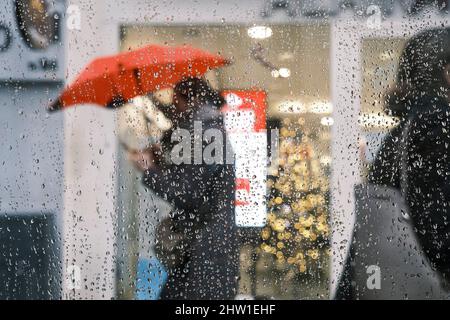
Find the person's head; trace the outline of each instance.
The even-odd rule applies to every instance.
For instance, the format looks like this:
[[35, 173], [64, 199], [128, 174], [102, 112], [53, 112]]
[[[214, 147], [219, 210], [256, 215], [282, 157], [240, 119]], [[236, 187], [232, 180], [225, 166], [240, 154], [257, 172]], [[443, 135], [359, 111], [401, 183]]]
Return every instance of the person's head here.
[[387, 102], [390, 113], [394, 115], [400, 116], [408, 112], [408, 107], [417, 99], [423, 96], [437, 96], [449, 99], [450, 95], [450, 28], [436, 28], [419, 33], [408, 40], [400, 57], [395, 89], [387, 94]]
[[182, 113], [188, 110], [194, 109], [205, 104], [208, 104], [215, 107], [219, 107], [224, 104], [224, 100], [221, 96], [220, 93], [210, 87], [209, 85], [203, 78], [191, 77], [190, 78], [186, 78], [176, 84], [174, 88], [173, 103], [178, 113]]

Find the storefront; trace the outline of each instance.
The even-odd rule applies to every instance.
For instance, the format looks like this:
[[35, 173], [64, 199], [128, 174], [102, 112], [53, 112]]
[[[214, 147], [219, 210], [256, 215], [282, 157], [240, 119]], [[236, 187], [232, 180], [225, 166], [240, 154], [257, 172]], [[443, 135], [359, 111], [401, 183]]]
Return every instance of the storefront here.
[[[392, 83], [396, 59], [404, 39], [421, 29], [448, 23], [447, 17], [436, 9], [410, 14], [407, 7], [396, 3], [392, 7], [383, 2], [374, 7], [362, 2], [353, 8], [339, 11], [334, 4], [319, 5], [312, 1], [307, 5], [298, 7], [272, 1], [248, 1], [244, 3], [195, 4], [183, 1], [168, 5], [127, 2], [116, 6], [99, 5], [99, 10], [105, 12], [105, 17], [91, 20], [113, 40], [115, 31], [120, 41], [109, 43], [110, 52], [136, 47], [146, 43], [177, 44], [187, 43], [220, 53], [233, 59], [235, 64], [222, 70], [212, 78], [218, 87], [228, 89], [245, 89], [258, 88], [267, 91], [268, 118], [279, 123], [282, 143], [285, 138], [285, 153], [295, 150], [310, 157], [309, 164], [311, 184], [320, 184], [319, 192], [296, 199], [303, 204], [319, 204], [319, 213], [315, 212], [314, 219], [290, 221], [289, 212], [294, 212], [297, 202], [284, 203], [285, 199], [275, 196], [268, 202], [279, 206], [273, 211], [289, 213], [284, 219], [287, 224], [301, 223], [291, 234], [304, 239], [310, 237], [308, 244], [301, 253], [291, 244], [285, 250], [273, 249], [284, 244], [271, 238], [280, 236], [275, 222], [259, 234], [264, 241], [258, 248], [244, 246], [241, 255], [241, 294], [296, 298], [325, 298], [334, 291], [350, 239], [353, 209], [353, 186], [361, 180], [361, 141], [367, 131], [371, 132], [365, 140], [372, 143], [367, 155], [378, 147], [379, 135], [372, 133], [386, 130], [391, 122], [380, 114], [380, 98], [374, 103], [372, 98]], [[124, 226], [130, 219], [135, 222], [143, 219], [124, 215], [118, 226], [127, 236], [126, 244], [115, 258], [127, 266], [117, 281], [119, 294], [132, 295], [134, 267], [137, 257], [129, 258], [129, 249], [135, 245], [139, 231]], [[274, 75], [253, 57], [251, 51], [257, 43], [261, 44], [267, 61], [290, 70], [290, 75], [285, 78]], [[288, 185], [295, 187], [297, 176], [290, 171], [273, 181], [275, 187], [285, 192]], [[252, 39], [247, 32], [251, 26], [266, 26], [271, 28], [272, 36], [265, 39]], [[130, 198], [127, 192], [119, 192], [117, 200], [118, 216], [122, 208], [129, 208]], [[120, 149], [111, 149], [111, 155], [122, 159], [113, 172], [120, 172], [127, 165]], [[140, 243], [140, 255], [149, 252], [149, 244], [152, 240], [150, 231], [149, 238]], [[138, 201], [132, 201], [135, 211], [146, 211], [149, 217], [149, 204], [140, 206]], [[118, 182], [115, 190], [128, 190], [124, 182]], [[302, 156], [285, 154], [286, 160], [296, 158], [303, 162]], [[380, 77], [379, 84], [375, 86], [371, 74]], [[146, 226], [155, 226], [151, 216]], [[320, 231], [310, 233], [312, 224]], [[385, 60], [387, 70], [379, 69]], [[299, 279], [298, 285], [285, 285]], [[259, 256], [254, 264], [249, 257]], [[79, 57], [79, 46], [73, 53]], [[124, 179], [131, 179], [125, 175], [117, 174]], [[331, 263], [325, 257], [327, 253], [331, 258]], [[107, 50], [104, 43], [101, 48]]]
[[[302, 14], [289, 13], [292, 7], [274, 6], [275, 10], [254, 17], [251, 24], [239, 21], [234, 10], [231, 19], [224, 18], [219, 25], [211, 21], [177, 21], [177, 26], [154, 23], [126, 24], [122, 29], [122, 49], [135, 48], [147, 43], [178, 45], [186, 43], [214, 51], [233, 58], [234, 64], [211, 76], [214, 84], [222, 89], [243, 89], [258, 88], [267, 91], [268, 120], [280, 129], [280, 162], [276, 168], [269, 168], [268, 191], [268, 224], [260, 230], [258, 245], [242, 246], [240, 295], [285, 298], [326, 298], [333, 295], [347, 252], [353, 224], [353, 186], [364, 180], [364, 173], [388, 129], [395, 125], [396, 119], [383, 115], [383, 95], [394, 82], [399, 55], [406, 38], [424, 29], [448, 24], [448, 17], [434, 8], [427, 8], [412, 14], [406, 6], [395, 5], [391, 8], [384, 3], [371, 6], [363, 4], [341, 12], [331, 10], [328, 17], [319, 18], [312, 5], [309, 18]], [[264, 61], [288, 70], [290, 74], [286, 77], [275, 74], [253, 55], [259, 45], [265, 55]], [[252, 26], [265, 27], [265, 34], [258, 39], [252, 38]]]
[[[232, 92], [262, 90], [266, 93], [264, 105], [269, 129], [278, 129], [280, 136], [279, 147], [280, 159], [274, 160], [268, 174], [271, 178], [267, 181], [270, 200], [262, 199], [268, 220], [254, 230], [252, 245], [241, 244], [241, 274], [240, 295], [285, 298], [302, 298], [327, 297], [329, 248], [328, 243], [329, 228], [328, 221], [328, 184], [331, 158], [330, 147], [331, 106], [329, 87], [329, 25], [320, 21], [307, 23], [277, 24], [264, 25], [263, 38], [257, 39], [252, 33], [256, 29], [242, 24], [177, 26], [130, 25], [122, 28], [121, 48], [125, 50], [137, 48], [149, 43], [175, 45], [188, 44], [215, 52], [220, 52], [223, 56], [232, 58], [233, 64], [207, 75], [216, 87]], [[141, 255], [148, 256], [149, 244], [145, 245], [145, 241], [153, 243], [153, 232], [157, 217], [151, 214], [153, 203], [146, 203], [139, 209], [140, 217], [147, 217], [145, 232], [140, 234], [143, 251]], [[138, 198], [145, 193], [141, 186], [136, 186], [133, 191], [140, 190], [133, 202], [144, 204]], [[284, 76], [276, 73], [265, 62], [287, 72]], [[254, 168], [258, 172], [266, 172], [267, 163]], [[128, 115], [118, 120], [133, 126]], [[254, 181], [250, 181], [250, 189], [256, 188]], [[242, 231], [252, 227], [244, 223]], [[255, 53], [255, 49], [262, 56], [264, 62]]]

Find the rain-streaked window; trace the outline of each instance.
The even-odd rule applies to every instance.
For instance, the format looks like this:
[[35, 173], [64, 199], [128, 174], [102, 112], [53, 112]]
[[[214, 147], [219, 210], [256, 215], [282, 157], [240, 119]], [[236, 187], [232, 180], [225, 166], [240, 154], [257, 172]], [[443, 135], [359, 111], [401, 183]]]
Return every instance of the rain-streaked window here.
[[173, 1], [15, 0], [0, 4], [0, 299], [246, 300], [363, 299], [447, 299], [450, 274], [449, 230], [450, 184], [449, 176], [450, 28], [449, 1], [270, 1]]

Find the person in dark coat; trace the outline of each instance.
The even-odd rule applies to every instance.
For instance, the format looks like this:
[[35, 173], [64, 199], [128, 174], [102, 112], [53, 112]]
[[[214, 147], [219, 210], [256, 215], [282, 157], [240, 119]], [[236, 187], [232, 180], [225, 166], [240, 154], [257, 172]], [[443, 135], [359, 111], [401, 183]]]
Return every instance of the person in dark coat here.
[[[412, 221], [419, 240], [431, 264], [441, 275], [446, 282], [450, 281], [450, 81], [450, 28], [440, 28], [425, 31], [411, 38], [407, 43], [400, 58], [396, 88], [386, 95], [387, 114], [400, 118], [399, 124], [391, 130], [384, 140], [369, 171], [368, 183], [400, 189], [400, 157], [403, 151], [407, 159], [406, 176], [406, 191], [405, 198], [410, 210]], [[347, 263], [338, 290], [337, 298], [353, 298], [349, 284], [351, 280], [351, 265]], [[410, 123], [405, 145], [401, 143], [406, 122]]]
[[[165, 135], [162, 144], [162, 154], [170, 155], [169, 163], [155, 165], [155, 155], [151, 152], [132, 154], [132, 160], [144, 172], [143, 183], [160, 196], [174, 205], [176, 214], [172, 218], [178, 230], [188, 235], [192, 240], [187, 249], [187, 257], [182, 266], [168, 271], [169, 276], [161, 295], [161, 299], [233, 299], [236, 295], [238, 272], [238, 249], [237, 230], [234, 219], [234, 200], [235, 186], [234, 163], [226, 159], [227, 152], [233, 152], [230, 149], [226, 150], [226, 136], [220, 108], [224, 103], [223, 98], [201, 78], [188, 78], [175, 85], [173, 106], [163, 111], [172, 121], [173, 129]], [[222, 135], [222, 158], [219, 151], [217, 161], [200, 159], [194, 155], [194, 146], [202, 148], [212, 141], [205, 141], [203, 135], [209, 128]], [[184, 163], [179, 163], [180, 159], [172, 159], [179, 156], [178, 140], [173, 138], [172, 134], [182, 128], [191, 134], [191, 152]]]

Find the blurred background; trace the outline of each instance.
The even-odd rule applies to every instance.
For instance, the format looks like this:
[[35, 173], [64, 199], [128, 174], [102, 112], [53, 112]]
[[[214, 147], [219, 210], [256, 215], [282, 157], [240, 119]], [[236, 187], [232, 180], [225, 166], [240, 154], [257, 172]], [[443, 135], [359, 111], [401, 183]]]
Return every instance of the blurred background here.
[[[0, 4], [0, 197], [0, 299], [156, 299], [165, 276], [153, 252], [156, 223], [170, 211], [170, 205], [154, 196], [142, 186], [140, 175], [128, 162], [122, 142], [138, 146], [148, 130], [147, 124], [132, 105], [115, 112], [92, 105], [77, 106], [61, 113], [47, 114], [46, 107], [92, 58], [138, 48], [148, 44], [173, 45], [188, 44], [229, 58], [233, 64], [207, 73], [206, 78], [218, 90], [263, 90], [266, 94], [267, 129], [279, 129], [279, 156], [267, 164], [267, 224], [259, 228], [241, 227], [244, 236], [240, 246], [240, 274], [238, 294], [239, 298], [332, 299], [348, 247], [353, 219], [353, 186], [364, 180], [366, 170], [384, 135], [397, 121], [383, 113], [383, 94], [394, 83], [399, 55], [406, 39], [418, 31], [449, 23], [448, 1], [378, 0], [328, 1], [273, 0], [221, 1], [83, 0], [9, 0]], [[154, 97], [163, 105], [171, 103], [171, 91], [154, 92]]]

